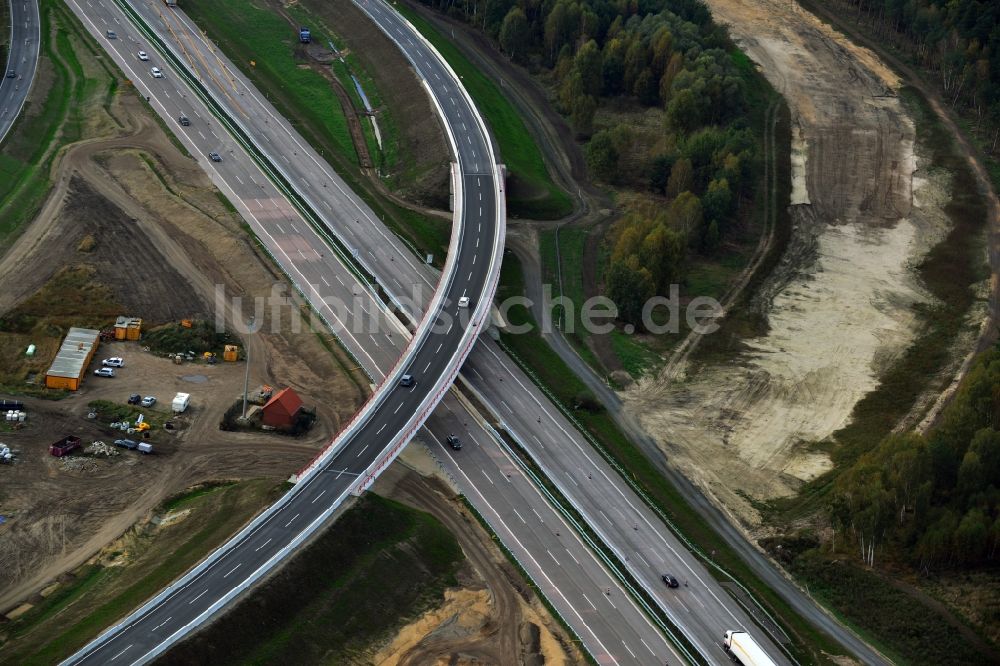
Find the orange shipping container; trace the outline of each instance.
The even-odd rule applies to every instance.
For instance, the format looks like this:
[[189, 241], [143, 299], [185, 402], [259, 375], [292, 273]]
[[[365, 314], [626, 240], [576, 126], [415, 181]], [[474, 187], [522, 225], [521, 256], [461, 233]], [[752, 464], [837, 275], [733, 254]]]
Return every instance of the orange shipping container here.
[[239, 347], [235, 345], [226, 345], [224, 351], [223, 357], [225, 361], [230, 362], [234, 362], [238, 360], [239, 352]]

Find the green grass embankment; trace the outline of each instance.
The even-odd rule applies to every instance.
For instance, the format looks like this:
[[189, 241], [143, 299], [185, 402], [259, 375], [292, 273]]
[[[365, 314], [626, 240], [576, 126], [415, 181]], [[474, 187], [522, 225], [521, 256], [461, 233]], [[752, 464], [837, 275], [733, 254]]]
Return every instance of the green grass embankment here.
[[507, 196], [508, 211], [511, 216], [538, 219], [559, 219], [572, 213], [572, 203], [568, 195], [554, 184], [547, 170], [541, 153], [515, 108], [492, 80], [485, 75], [466, 58], [458, 48], [442, 35], [415, 11], [404, 4], [397, 3], [393, 6], [410, 21], [441, 54], [460, 77], [466, 89], [484, 118], [499, 146], [499, 159], [506, 164], [511, 175]]

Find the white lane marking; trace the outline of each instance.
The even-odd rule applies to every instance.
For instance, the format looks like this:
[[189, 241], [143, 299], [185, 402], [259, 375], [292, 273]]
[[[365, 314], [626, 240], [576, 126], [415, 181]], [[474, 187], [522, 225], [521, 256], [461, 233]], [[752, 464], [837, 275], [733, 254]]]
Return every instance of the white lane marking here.
[[379, 345], [377, 341], [372, 334], [369, 334], [369, 336], [373, 342], [378, 348], [379, 346]]
[[239, 176], [238, 174], [234, 174], [234, 175], [240, 183], [241, 185], [245, 185], [245, 184]]
[[423, 372], [426, 373], [430, 366], [431, 362], [428, 362]]
[[165, 620], [155, 627], [154, 627], [152, 631], [155, 631], [167, 624], [172, 618], [172, 617], [173, 616], [169, 617]]
[[689, 613], [691, 612], [685, 604], [678, 598], [677, 601], [684, 609], [685, 611]]
[[242, 563], [239, 563], [232, 569], [223, 576], [223, 578], [226, 578], [235, 571], [242, 566]]
[[[282, 226], [281, 225], [276, 223], [276, 226], [279, 232], [280, 233], [284, 234], [285, 232]], [[300, 253], [301, 255], [301, 251], [300, 249]]]
[[127, 647], [113, 657], [112, 657], [110, 661], [113, 661], [130, 649], [134, 644], [129, 644]]
[[191, 605], [197, 601], [202, 596], [207, 593], [207, 589], [203, 591], [193, 599], [189, 601], [189, 605]]
[[633, 659], [637, 659], [637, 658], [634, 652], [630, 649], [626, 643], [622, 639], [622, 644], [631, 655], [632, 655]]
[[207, 138], [199, 129], [198, 132], [199, 134], [203, 140], [207, 140]]
[[394, 414], [398, 413], [399, 409], [402, 407], [403, 403], [401, 401], [400, 403], [394, 411]]
[[321, 498], [326, 491], [326, 489], [325, 489], [315, 498], [313, 499], [311, 503], [314, 503]]
[[561, 566], [561, 564], [547, 548], [546, 551], [552, 559], [556, 564], [557, 566]]
[[526, 522], [519, 512], [515, 509], [511, 507], [514, 512], [521, 521], [522, 523], [526, 524]]
[[358, 458], [366, 451], [369, 446], [367, 443], [357, 455]]
[[379, 429], [376, 434], [378, 435], [379, 434], [384, 430], [387, 424], [383, 424]]
[[467, 281], [471, 281], [472, 273], [472, 271], [471, 270], [468, 276]]
[[639, 558], [643, 562], [646, 567], [650, 566], [649, 562], [647, 561], [639, 551], [636, 551], [636, 554]]
[[544, 524], [544, 520], [537, 510], [532, 507], [532, 510], [538, 518], [540, 522]]
[[345, 286], [345, 284], [338, 274], [337, 276], [336, 274], [335, 279], [343, 286]]
[[289, 521], [290, 522], [286, 523], [285, 528], [290, 527], [291, 523], [295, 521], [300, 514], [296, 513]]
[[580, 565], [580, 563], [575, 557], [571, 551], [567, 548], [566, 551], [577, 565]]
[[266, 546], [271, 542], [272, 538], [268, 538], [267, 541], [266, 541], [257, 548], [256, 547], [255, 552], [259, 551]]
[[479, 215], [481, 218], [483, 214], [482, 211], [482, 207], [479, 207]]
[[473, 266], [476, 262], [476, 260], [478, 255], [474, 255], [472, 260]]
[[325, 277], [326, 276], [321, 276], [321, 279], [324, 284], [328, 287], [331, 286], [330, 284]]
[[655, 658], [656, 654], [644, 640], [640, 636], [640, 640], [650, 653], [654, 655]]
[[505, 401], [501, 399], [500, 401], [503, 406], [507, 409], [507, 411], [513, 414], [513, 412], [511, 408], [509, 407]]
[[592, 609], [596, 611], [596, 607], [593, 603], [585, 593], [581, 593], [584, 598], [592, 607]]
[[491, 484], [491, 485], [495, 485], [495, 484], [489, 476], [487, 475], [485, 470], [481, 470], [482, 473]]
[[439, 343], [439, 344], [435, 352], [435, 354], [439, 353], [440, 352], [443, 345], [443, 343]]

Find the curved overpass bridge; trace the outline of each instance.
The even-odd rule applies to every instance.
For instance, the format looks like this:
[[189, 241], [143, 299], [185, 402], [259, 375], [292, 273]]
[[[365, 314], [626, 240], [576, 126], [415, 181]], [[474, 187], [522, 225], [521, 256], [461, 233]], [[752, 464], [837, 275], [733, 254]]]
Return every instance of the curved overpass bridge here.
[[[198, 566], [66, 661], [73, 664], [140, 663], [151, 660], [187, 635], [278, 564], [326, 522], [349, 494], [362, 492], [402, 449], [446, 394], [488, 317], [499, 274], [505, 228], [505, 209], [501, 177], [486, 128], [455, 74], [418, 35], [411, 33], [402, 37], [427, 49], [415, 63], [441, 115], [456, 160], [452, 177], [456, 204], [449, 255], [433, 297], [406, 350], [358, 414], [317, 459], [302, 472], [295, 487]], [[416, 383], [403, 387], [399, 380], [404, 373], [412, 376]], [[470, 298], [470, 307], [458, 307], [460, 297]], [[91, 27], [102, 32], [101, 25], [92, 22]], [[459, 126], [463, 141], [455, 140]], [[127, 49], [131, 44], [117, 39]]]

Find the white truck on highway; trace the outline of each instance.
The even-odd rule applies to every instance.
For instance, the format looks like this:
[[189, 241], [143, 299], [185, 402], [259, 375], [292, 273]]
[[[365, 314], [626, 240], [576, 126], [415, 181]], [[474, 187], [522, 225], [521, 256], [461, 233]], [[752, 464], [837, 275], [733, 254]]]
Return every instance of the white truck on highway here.
[[723, 646], [732, 660], [746, 666], [776, 666], [776, 664], [747, 632], [730, 630], [725, 633]]

